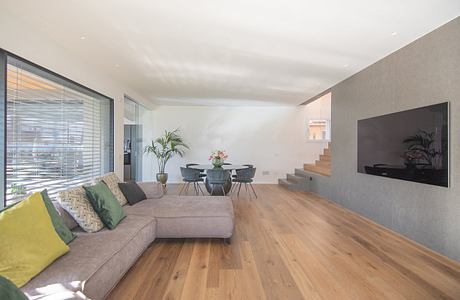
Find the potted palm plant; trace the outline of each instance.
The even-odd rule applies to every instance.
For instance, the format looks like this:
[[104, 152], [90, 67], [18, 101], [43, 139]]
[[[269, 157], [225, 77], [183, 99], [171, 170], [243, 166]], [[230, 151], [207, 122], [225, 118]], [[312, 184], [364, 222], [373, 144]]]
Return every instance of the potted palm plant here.
[[172, 131], [165, 131], [164, 135], [160, 137], [155, 140], [152, 140], [151, 144], [145, 147], [145, 153], [151, 153], [156, 156], [158, 164], [158, 172], [156, 176], [157, 181], [165, 185], [168, 179], [168, 175], [165, 171], [165, 167], [167, 163], [173, 156], [178, 155], [182, 157], [185, 153], [185, 149], [189, 149], [189, 147], [184, 141], [183, 137], [181, 137], [179, 128]]
[[411, 157], [415, 157], [417, 162], [421, 160], [426, 164], [431, 167], [436, 168], [438, 164], [437, 158], [442, 156], [442, 152], [436, 150], [434, 145], [435, 141], [435, 132], [427, 132], [423, 130], [419, 130], [416, 135], [410, 136], [403, 140], [403, 143], [407, 145], [407, 150], [406, 161], [411, 162], [407, 158], [407, 156]]

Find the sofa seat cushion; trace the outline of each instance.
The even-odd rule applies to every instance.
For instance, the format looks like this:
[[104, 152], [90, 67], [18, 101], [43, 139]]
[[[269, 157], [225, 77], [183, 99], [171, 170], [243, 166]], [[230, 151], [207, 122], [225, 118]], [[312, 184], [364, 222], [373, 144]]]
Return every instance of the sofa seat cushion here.
[[126, 216], [114, 230], [104, 229], [96, 233], [76, 232], [77, 238], [69, 244], [70, 250], [67, 254], [57, 260], [22, 288], [23, 292], [31, 299], [54, 299], [55, 295], [76, 294], [82, 294], [91, 299], [103, 299], [135, 262], [155, 238], [156, 228], [156, 221], [149, 216]]
[[147, 199], [158, 199], [164, 196], [164, 189], [161, 183], [157, 182], [137, 182], [138, 186], [142, 189], [145, 194]]
[[204, 237], [227, 238], [232, 236], [234, 224], [234, 215], [232, 202], [230, 198], [226, 196], [165, 196], [159, 199], [148, 199], [131, 206], [125, 206], [124, 209], [127, 215], [148, 215], [154, 217], [157, 221], [157, 237], [164, 238], [183, 238]]

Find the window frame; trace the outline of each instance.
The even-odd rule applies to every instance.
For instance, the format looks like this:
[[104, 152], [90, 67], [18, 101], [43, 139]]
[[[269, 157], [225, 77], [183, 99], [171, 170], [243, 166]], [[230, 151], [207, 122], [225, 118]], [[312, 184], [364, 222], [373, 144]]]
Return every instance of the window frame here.
[[0, 108], [0, 118], [3, 122], [0, 126], [0, 135], [4, 134], [3, 147], [0, 147], [3, 152], [3, 160], [0, 161], [0, 172], [2, 172], [3, 182], [0, 182], [0, 195], [3, 195], [3, 201], [0, 201], [0, 209], [6, 206], [6, 188], [7, 178], [6, 174], [7, 158], [7, 109], [7, 71], [8, 57], [13, 58], [40, 70], [52, 76], [54, 76], [62, 80], [71, 85], [75, 86], [79, 89], [92, 93], [108, 100], [109, 100], [109, 121], [111, 144], [111, 148], [109, 152], [109, 172], [114, 172], [114, 150], [115, 146], [114, 121], [114, 99], [83, 85], [57, 73], [21, 57], [4, 49], [0, 48]]

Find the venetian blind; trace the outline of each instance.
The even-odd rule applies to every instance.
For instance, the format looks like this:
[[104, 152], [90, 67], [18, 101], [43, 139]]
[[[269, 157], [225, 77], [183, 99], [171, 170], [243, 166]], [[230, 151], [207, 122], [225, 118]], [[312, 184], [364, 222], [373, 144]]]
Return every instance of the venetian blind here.
[[95, 178], [113, 169], [113, 131], [111, 117], [111, 100], [41, 69], [14, 58], [8, 57], [7, 64], [7, 88], [6, 129], [7, 133], [6, 148], [6, 201], [11, 203], [20, 199], [30, 192], [40, 191], [46, 188], [52, 196], [65, 189], [91, 182]]

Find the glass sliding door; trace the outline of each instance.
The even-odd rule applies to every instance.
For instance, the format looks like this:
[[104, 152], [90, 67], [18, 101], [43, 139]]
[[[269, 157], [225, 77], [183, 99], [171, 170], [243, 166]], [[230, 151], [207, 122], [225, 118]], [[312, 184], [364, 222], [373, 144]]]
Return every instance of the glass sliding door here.
[[147, 109], [127, 96], [125, 96], [124, 107], [124, 181], [142, 181], [143, 173], [143, 155], [144, 143], [143, 138], [144, 124], [144, 116], [147, 110]]

